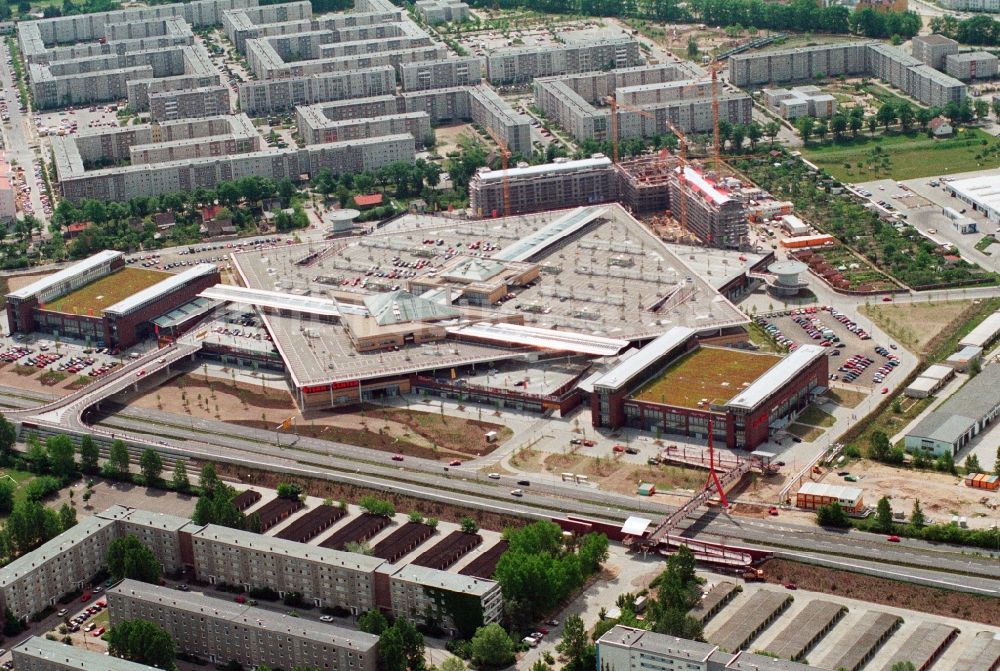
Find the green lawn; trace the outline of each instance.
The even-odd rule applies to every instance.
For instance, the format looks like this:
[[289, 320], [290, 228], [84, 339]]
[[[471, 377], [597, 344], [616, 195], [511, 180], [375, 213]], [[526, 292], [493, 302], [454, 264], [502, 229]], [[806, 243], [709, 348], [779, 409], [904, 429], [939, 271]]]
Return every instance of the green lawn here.
[[16, 485], [16, 489], [14, 495], [15, 502], [24, 498], [25, 487], [30, 481], [36, 477], [36, 474], [26, 471], [21, 471], [13, 469], [0, 469], [0, 478], [9, 482], [13, 480]]
[[[955, 138], [934, 140], [919, 132], [908, 135], [895, 135], [872, 138], [861, 134], [857, 139], [845, 144], [830, 144], [804, 149], [803, 153], [810, 161], [825, 169], [836, 179], [847, 182], [864, 182], [887, 177], [900, 180], [964, 172], [998, 166], [996, 158], [976, 158], [984, 149], [982, 141], [997, 145], [995, 139], [978, 129], [969, 129], [959, 133]], [[889, 174], [881, 173], [877, 175], [863, 167], [858, 169], [857, 164], [866, 162], [866, 155], [876, 146], [881, 146], [889, 155], [893, 164]], [[844, 167], [849, 163], [851, 168]]]
[[835, 422], [835, 418], [829, 413], [814, 405], [807, 408], [804, 412], [800, 414], [796, 421], [801, 424], [813, 426], [826, 427], [832, 426]]

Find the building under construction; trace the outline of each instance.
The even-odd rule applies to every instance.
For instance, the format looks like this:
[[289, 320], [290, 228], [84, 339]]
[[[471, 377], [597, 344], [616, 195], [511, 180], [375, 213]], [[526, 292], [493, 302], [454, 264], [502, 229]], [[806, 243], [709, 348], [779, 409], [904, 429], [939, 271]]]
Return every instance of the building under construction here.
[[669, 199], [674, 216], [686, 209], [686, 228], [704, 242], [719, 247], [738, 249], [745, 247], [748, 242], [747, 214], [744, 204], [698, 170], [687, 165], [683, 170], [683, 180], [680, 167], [671, 169], [668, 176]]
[[666, 211], [670, 209], [670, 194], [668, 186], [669, 176], [672, 170], [676, 169], [678, 161], [674, 155], [662, 154], [649, 155], [621, 161], [616, 166], [618, 177], [619, 201], [634, 214]]

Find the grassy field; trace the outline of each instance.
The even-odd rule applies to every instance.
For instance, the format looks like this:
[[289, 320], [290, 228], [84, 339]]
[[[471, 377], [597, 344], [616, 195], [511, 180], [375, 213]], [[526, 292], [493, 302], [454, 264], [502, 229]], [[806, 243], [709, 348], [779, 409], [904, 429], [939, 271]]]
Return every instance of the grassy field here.
[[91, 310], [94, 316], [99, 316], [104, 309], [169, 277], [169, 273], [136, 268], [124, 268], [117, 272], [94, 281], [66, 295], [46, 304], [46, 309], [68, 314], [89, 315]]
[[[874, 321], [878, 326], [906, 348], [922, 357], [929, 355], [935, 340], [939, 335], [958, 329], [964, 321], [983, 311], [981, 307], [983, 303], [970, 300], [957, 300], [945, 302], [871, 304], [863, 306], [860, 311]], [[987, 301], [993, 305], [995, 301]]]
[[828, 427], [833, 425], [835, 421], [834, 417], [830, 414], [815, 406], [811, 406], [800, 414], [796, 421], [802, 424], [821, 427]]
[[[983, 149], [982, 142], [995, 143], [994, 138], [977, 129], [961, 131], [955, 138], [934, 140], [916, 131], [908, 135], [895, 135], [873, 138], [863, 134], [851, 142], [840, 144], [830, 144], [804, 149], [803, 153], [812, 162], [828, 171], [834, 178], [847, 182], [863, 182], [888, 177], [901, 180], [965, 172], [989, 167], [979, 155]], [[888, 174], [881, 172], [877, 175], [865, 167], [858, 168], [858, 163], [866, 164], [866, 155], [877, 145], [888, 153], [893, 164]]]
[[721, 403], [733, 398], [748, 383], [753, 381], [778, 362], [781, 358], [768, 354], [755, 354], [720, 348], [700, 348], [675, 362], [659, 377], [640, 390], [635, 397], [641, 400], [683, 407], [695, 407], [701, 399], [708, 399], [709, 403]]

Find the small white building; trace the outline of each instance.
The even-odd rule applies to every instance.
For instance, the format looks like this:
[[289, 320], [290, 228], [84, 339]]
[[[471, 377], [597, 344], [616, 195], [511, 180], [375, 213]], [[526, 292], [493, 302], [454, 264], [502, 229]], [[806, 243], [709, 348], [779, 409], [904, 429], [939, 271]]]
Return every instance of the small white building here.
[[789, 214], [790, 215], [783, 215], [780, 219], [781, 227], [786, 231], [788, 235], [793, 237], [809, 235], [811, 228], [797, 216]]
[[973, 364], [973, 363], [982, 359], [983, 347], [966, 346], [948, 357], [945, 362], [954, 369], [959, 372], [967, 372]]
[[933, 395], [940, 389], [941, 381], [929, 377], [919, 376], [909, 385], [904, 390], [904, 394], [909, 397], [914, 398], [925, 398]]

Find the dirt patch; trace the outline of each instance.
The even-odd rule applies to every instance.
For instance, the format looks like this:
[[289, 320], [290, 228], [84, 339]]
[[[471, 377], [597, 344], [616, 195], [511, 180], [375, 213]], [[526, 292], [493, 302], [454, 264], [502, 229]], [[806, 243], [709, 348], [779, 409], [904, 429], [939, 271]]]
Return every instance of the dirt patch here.
[[6, 291], [9, 292], [16, 291], [42, 278], [47, 276], [52, 273], [39, 273], [37, 274], [28, 274], [3, 278], [6, 282], [7, 287]]
[[518, 451], [509, 458], [510, 464], [522, 471], [535, 472], [541, 471], [544, 459], [544, 455], [541, 451], [528, 448]]
[[[436, 450], [432, 447], [418, 445], [395, 437], [387, 431], [375, 431], [363, 428], [358, 429], [335, 426], [305, 424], [295, 427], [294, 431], [297, 435], [353, 445], [386, 452], [429, 459], [454, 458], [454, 453], [449, 454], [442, 450]], [[229, 420], [229, 423], [252, 427], [270, 432], [274, 431], [276, 423], [259, 420]], [[291, 435], [292, 431], [286, 430], [281, 433], [281, 441], [286, 444], [292, 439]]]
[[[512, 435], [512, 430], [502, 425], [443, 414], [424, 412], [400, 408], [371, 407], [365, 410], [358, 418], [362, 421], [370, 418], [379, 419], [388, 424], [395, 423], [406, 427], [430, 443], [446, 450], [472, 457], [483, 456], [492, 452]], [[488, 432], [496, 432], [498, 438], [493, 442], [488, 442], [485, 437]], [[350, 417], [351, 413], [340, 417]]]
[[54, 386], [65, 380], [68, 376], [66, 374], [58, 371], [51, 371], [51, 370], [44, 373], [39, 377], [39, 381], [46, 386]]
[[471, 124], [454, 124], [435, 128], [434, 131], [436, 142], [436, 153], [442, 156], [446, 156], [447, 154], [458, 150], [460, 140], [463, 135], [468, 138], [476, 138], [477, 136]]
[[[953, 515], [966, 516], [969, 527], [978, 528], [988, 528], [997, 518], [1000, 495], [965, 486], [961, 477], [942, 473], [899, 468], [867, 460], [862, 460], [849, 466], [850, 473], [860, 477], [859, 486], [865, 489], [865, 501], [873, 506], [882, 496], [889, 496], [893, 511], [910, 514], [915, 500], [919, 500], [929, 522], [948, 523]], [[828, 475], [825, 481], [835, 484], [841, 479]]]
[[935, 338], [940, 334], [949, 331], [969, 318], [970, 309], [978, 305], [979, 301], [958, 301], [897, 304], [875, 304], [863, 306], [860, 311], [870, 318], [886, 332], [911, 351], [921, 356], [926, 356], [932, 351]]
[[[481, 528], [501, 532], [506, 528], [523, 526], [527, 521], [517, 517], [455, 506], [402, 495], [314, 478], [291, 477], [273, 472], [255, 470], [223, 463], [216, 463], [215, 467], [220, 477], [245, 483], [274, 489], [280, 482], [294, 482], [302, 485], [310, 496], [357, 503], [364, 496], [374, 496], [391, 501], [398, 511], [419, 511], [425, 516], [457, 523], [467, 516], [475, 520]], [[189, 473], [198, 472], [203, 464], [195, 463], [188, 467]]]
[[81, 389], [89, 384], [92, 380], [89, 378], [80, 376], [76, 378], [71, 382], [63, 387], [66, 392], [70, 392], [75, 391]]
[[771, 559], [762, 566], [768, 582], [779, 584], [792, 582], [803, 589], [842, 596], [849, 598], [948, 617], [974, 621], [993, 626], [1000, 626], [1000, 599], [933, 588], [907, 583], [777, 559]]
[[42, 369], [36, 368], [38, 367], [17, 364], [13, 370], [17, 375], [24, 377], [29, 377], [33, 376]]

